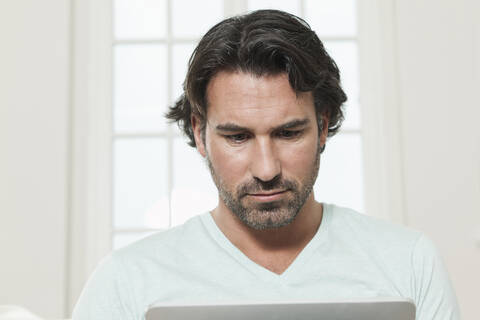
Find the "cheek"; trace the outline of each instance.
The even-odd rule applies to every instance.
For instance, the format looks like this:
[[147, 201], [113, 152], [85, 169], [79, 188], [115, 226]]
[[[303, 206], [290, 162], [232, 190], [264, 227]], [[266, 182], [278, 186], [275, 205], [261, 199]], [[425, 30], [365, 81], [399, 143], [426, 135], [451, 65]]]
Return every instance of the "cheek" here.
[[229, 147], [220, 141], [213, 141], [210, 143], [207, 142], [207, 149], [208, 155], [217, 176], [219, 177], [228, 184], [235, 184], [242, 180], [248, 171], [248, 153], [247, 151]]
[[299, 177], [311, 174], [312, 168], [315, 165], [317, 149], [317, 140], [313, 141], [313, 140], [306, 143], [299, 144], [290, 148], [286, 148], [282, 151], [281, 155], [282, 166], [282, 170], [285, 177]]

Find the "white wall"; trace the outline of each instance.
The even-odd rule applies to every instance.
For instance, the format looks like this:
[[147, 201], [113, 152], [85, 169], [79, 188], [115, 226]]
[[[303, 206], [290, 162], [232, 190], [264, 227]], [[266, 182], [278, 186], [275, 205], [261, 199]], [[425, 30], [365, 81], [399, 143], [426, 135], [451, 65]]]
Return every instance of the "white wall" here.
[[360, 0], [360, 61], [364, 135], [366, 180], [367, 184], [366, 201], [370, 213], [406, 224], [427, 234], [435, 242], [444, 258], [455, 288], [464, 320], [478, 320], [478, 290], [480, 284], [480, 105], [478, 94], [480, 87], [480, 1], [473, 0]]
[[0, 6], [0, 195], [0, 304], [20, 304], [45, 317], [59, 318], [64, 316], [65, 303], [67, 202], [69, 107], [69, 54], [70, 16], [69, 1], [61, 0], [40, 1], [36, 0], [1, 0]]
[[465, 319], [470, 320], [478, 319], [478, 309], [480, 280], [480, 101], [478, 94], [480, 87], [480, 33], [480, 8], [477, 1], [465, 0], [428, 0], [416, 1], [396, 1], [397, 40], [400, 100], [400, 116], [403, 156], [404, 192], [407, 224], [427, 233], [438, 245], [450, 271]]
[[478, 289], [480, 285], [480, 171], [480, 105], [478, 94], [480, 87], [480, 2], [475, 0], [365, 0], [360, 2], [360, 57], [365, 155], [367, 190], [367, 206], [372, 214], [385, 217], [408, 225], [425, 233], [433, 239], [445, 260], [455, 287], [464, 319], [473, 320], [478, 318]]

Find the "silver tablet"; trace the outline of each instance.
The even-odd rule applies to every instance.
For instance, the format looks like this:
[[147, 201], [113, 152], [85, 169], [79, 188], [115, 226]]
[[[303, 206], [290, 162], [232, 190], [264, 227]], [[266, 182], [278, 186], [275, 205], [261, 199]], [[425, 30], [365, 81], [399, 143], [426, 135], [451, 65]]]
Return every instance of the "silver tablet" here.
[[373, 300], [314, 301], [304, 302], [281, 302], [247, 303], [187, 305], [176, 304], [156, 303], [150, 306], [146, 313], [145, 320], [243, 320], [247, 319], [276, 320], [312, 320], [316, 319], [337, 320], [415, 320], [415, 306], [412, 300], [392, 298], [377, 298]]

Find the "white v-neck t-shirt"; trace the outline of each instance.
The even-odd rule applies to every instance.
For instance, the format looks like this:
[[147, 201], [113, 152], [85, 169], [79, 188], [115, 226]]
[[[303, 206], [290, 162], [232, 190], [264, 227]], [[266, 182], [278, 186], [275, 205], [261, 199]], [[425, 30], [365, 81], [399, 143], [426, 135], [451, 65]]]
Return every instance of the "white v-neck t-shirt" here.
[[418, 232], [363, 215], [349, 209], [324, 204], [323, 218], [317, 233], [286, 270], [280, 275], [274, 273], [252, 261], [228, 240], [215, 223], [210, 213], [194, 217], [182, 225], [153, 235], [112, 253], [103, 260], [86, 285], [73, 312], [73, 320], [94, 319], [143, 319], [149, 305], [158, 301], [177, 303], [328, 300], [385, 297], [401, 297], [413, 300], [417, 308], [417, 320], [460, 320], [456, 299], [443, 264], [431, 242]]

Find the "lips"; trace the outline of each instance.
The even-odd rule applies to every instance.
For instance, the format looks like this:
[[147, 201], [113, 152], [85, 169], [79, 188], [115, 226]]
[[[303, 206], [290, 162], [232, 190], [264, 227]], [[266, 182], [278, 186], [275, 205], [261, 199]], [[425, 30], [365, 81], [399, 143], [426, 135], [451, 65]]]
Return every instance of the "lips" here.
[[274, 191], [255, 193], [247, 194], [247, 196], [255, 200], [255, 201], [264, 202], [269, 202], [279, 200], [286, 194], [288, 190], [277, 190], [279, 191]]
[[269, 196], [282, 193], [286, 192], [288, 190], [281, 190], [279, 191], [268, 192], [258, 193], [253, 193], [249, 195], [256, 196]]

